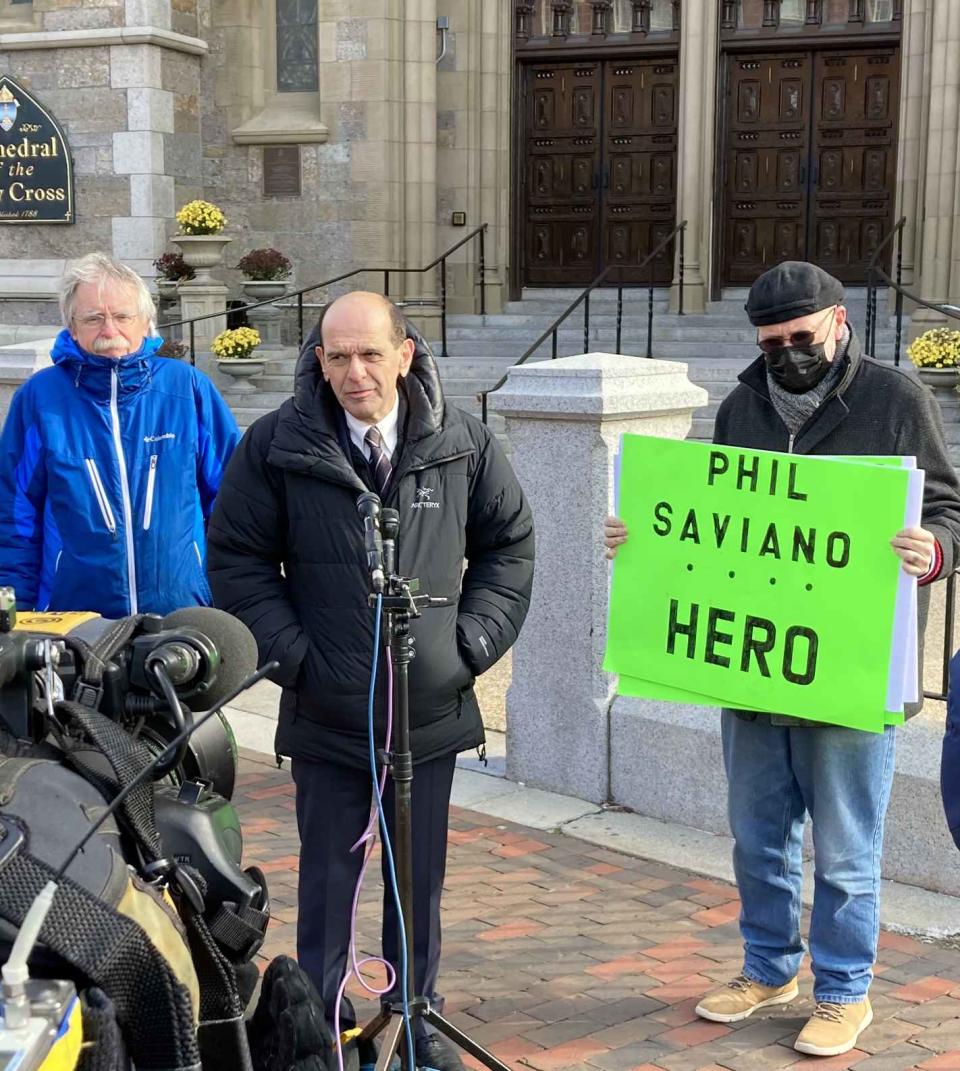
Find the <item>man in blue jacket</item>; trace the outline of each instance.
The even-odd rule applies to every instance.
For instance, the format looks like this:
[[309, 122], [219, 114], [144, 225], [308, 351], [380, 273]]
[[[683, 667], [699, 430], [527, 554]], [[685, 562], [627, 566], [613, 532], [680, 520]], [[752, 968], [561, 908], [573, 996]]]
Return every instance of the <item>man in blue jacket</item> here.
[[112, 619], [144, 612], [164, 614], [181, 607], [212, 602], [205, 574], [205, 529], [225, 467], [240, 437], [233, 416], [209, 379], [191, 366], [155, 355], [163, 340], [155, 334], [153, 301], [141, 278], [129, 268], [98, 252], [68, 264], [60, 290], [63, 327], [52, 348], [53, 366], [34, 374], [15, 394], [0, 439], [0, 584], [15, 587], [19, 607], [41, 610], [92, 610]]

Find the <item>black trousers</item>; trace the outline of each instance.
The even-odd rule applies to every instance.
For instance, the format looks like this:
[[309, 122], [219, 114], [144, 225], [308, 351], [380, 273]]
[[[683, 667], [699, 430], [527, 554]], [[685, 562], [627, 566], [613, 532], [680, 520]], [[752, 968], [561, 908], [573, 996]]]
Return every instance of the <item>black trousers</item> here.
[[[332, 1025], [338, 988], [345, 972], [350, 934], [352, 900], [362, 860], [362, 850], [350, 851], [366, 827], [372, 799], [371, 773], [329, 762], [293, 759], [292, 772], [296, 788], [296, 810], [301, 846], [298, 898], [297, 946], [299, 963], [313, 981], [323, 1000], [328, 1020]], [[441, 948], [440, 904], [445, 871], [449, 803], [456, 756], [452, 753], [415, 766], [411, 797], [413, 856], [414, 921], [413, 962], [415, 995], [427, 996], [440, 1011], [444, 1003], [436, 990]], [[382, 855], [384, 879], [382, 954], [399, 974], [399, 918], [386, 874], [386, 858]], [[394, 817], [393, 781], [388, 777], [384, 794], [384, 809], [393, 841]], [[341, 1030], [356, 1025], [356, 1015], [347, 997], [341, 1008]], [[418, 1021], [418, 1035], [429, 1031]]]

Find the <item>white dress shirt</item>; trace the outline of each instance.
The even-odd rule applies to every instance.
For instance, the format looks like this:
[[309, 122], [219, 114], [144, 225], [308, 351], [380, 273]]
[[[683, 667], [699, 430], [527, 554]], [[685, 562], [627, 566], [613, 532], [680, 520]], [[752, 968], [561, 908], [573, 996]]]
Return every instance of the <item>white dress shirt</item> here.
[[344, 413], [352, 442], [358, 447], [366, 459], [370, 461], [370, 448], [364, 439], [371, 426], [376, 426], [381, 436], [383, 451], [388, 458], [392, 459], [396, 449], [398, 437], [399, 394], [390, 412], [380, 421], [373, 425], [363, 423], [344, 409]]

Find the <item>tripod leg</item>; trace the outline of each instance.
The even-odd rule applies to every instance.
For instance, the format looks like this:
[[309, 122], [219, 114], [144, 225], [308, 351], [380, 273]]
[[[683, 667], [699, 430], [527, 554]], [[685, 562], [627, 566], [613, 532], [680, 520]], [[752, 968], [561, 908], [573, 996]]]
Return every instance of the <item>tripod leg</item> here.
[[422, 1014], [423, 1021], [427, 1022], [492, 1071], [512, 1071], [509, 1067], [453, 1025], [430, 1006]]
[[364, 1041], [370, 1040], [377, 1036], [389, 1023], [391, 1016], [389, 1010], [382, 1009], [379, 1014], [366, 1025], [357, 1039], [358, 1043]]
[[[398, 1015], [392, 1017], [384, 1036], [383, 1044], [379, 1052], [374, 1071], [386, 1071], [394, 1055], [397, 1051], [403, 1034], [404, 1021], [402, 1016]], [[374, 1022], [380, 1021], [378, 1017]], [[404, 1054], [404, 1064], [406, 1063]]]

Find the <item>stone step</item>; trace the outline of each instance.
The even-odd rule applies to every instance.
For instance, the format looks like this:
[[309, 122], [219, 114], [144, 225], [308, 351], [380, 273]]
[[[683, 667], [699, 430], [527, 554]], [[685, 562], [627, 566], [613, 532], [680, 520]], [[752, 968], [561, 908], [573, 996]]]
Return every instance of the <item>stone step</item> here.
[[[499, 313], [485, 316], [464, 314], [449, 317], [447, 323], [447, 341], [472, 333], [509, 329], [518, 333], [525, 332], [532, 336], [531, 341], [553, 326], [552, 318], [526, 309], [522, 314]], [[663, 313], [656, 314], [653, 321], [654, 334], [665, 329], [682, 329], [709, 332], [720, 328], [734, 330], [751, 340], [755, 338], [755, 329], [742, 313], [736, 314], [713, 314], [679, 315]], [[646, 334], [648, 319], [645, 309], [624, 307], [621, 318], [622, 330]], [[617, 316], [615, 310], [597, 310], [590, 308], [590, 329], [600, 328], [616, 332]], [[578, 332], [582, 334], [584, 321], [582, 310], [578, 310], [557, 326], [558, 334]], [[893, 339], [896, 324], [892, 318], [880, 318], [877, 325], [878, 336], [888, 335]], [[854, 330], [863, 335], [863, 320], [851, 316]]]
[[[289, 392], [279, 391], [262, 391], [258, 389], [253, 392], [236, 392], [228, 387], [221, 392], [224, 398], [236, 414], [238, 408], [242, 410], [255, 408], [262, 413], [269, 412], [277, 408], [290, 397]], [[252, 379], [252, 383], [256, 384], [256, 379]]]
[[[720, 340], [700, 341], [692, 340], [659, 340], [653, 344], [651, 356], [656, 359], [690, 360], [703, 358], [726, 362], [739, 359], [753, 359], [757, 353], [751, 348], [746, 348], [743, 343]], [[518, 348], [512, 355], [504, 340], [499, 340], [495, 353], [479, 348], [475, 342], [448, 356], [447, 361], [468, 361], [502, 355], [505, 364], [515, 364], [524, 351]], [[646, 355], [646, 339], [623, 339], [620, 350], [623, 355], [641, 358]], [[560, 357], [583, 353], [582, 338], [579, 345], [560, 345], [557, 352]], [[591, 342], [587, 352], [612, 352], [613, 347], [598, 339]], [[893, 360], [893, 347], [878, 345], [875, 356], [882, 360]], [[550, 359], [551, 351], [547, 345], [527, 359]], [[439, 357], [441, 372], [448, 364]]]
[[293, 374], [272, 374], [266, 373], [256, 379], [255, 382], [258, 390], [266, 392], [282, 393], [288, 396], [292, 395], [294, 387], [294, 378]]

